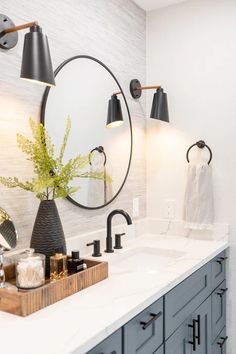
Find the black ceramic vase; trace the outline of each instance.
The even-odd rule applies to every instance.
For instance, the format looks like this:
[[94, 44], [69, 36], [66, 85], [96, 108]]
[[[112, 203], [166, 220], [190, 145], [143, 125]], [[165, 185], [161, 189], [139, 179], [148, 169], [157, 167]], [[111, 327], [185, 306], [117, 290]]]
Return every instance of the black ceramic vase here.
[[61, 222], [55, 201], [53, 200], [44, 200], [40, 202], [40, 203], [33, 229], [31, 240], [30, 247], [35, 249], [35, 252], [40, 253], [46, 255], [46, 275], [49, 276], [50, 270], [50, 257], [56, 253], [61, 253], [66, 254], [66, 245], [65, 238]]

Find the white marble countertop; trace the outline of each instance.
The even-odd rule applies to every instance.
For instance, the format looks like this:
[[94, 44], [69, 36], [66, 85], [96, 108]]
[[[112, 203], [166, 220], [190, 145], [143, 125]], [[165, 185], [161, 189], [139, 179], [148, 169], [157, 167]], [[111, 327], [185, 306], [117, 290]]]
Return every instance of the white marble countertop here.
[[[89, 350], [171, 289], [223, 250], [228, 247], [228, 242], [224, 240], [212, 241], [207, 241], [171, 235], [159, 236], [151, 234], [147, 234], [134, 240], [124, 242], [124, 249], [112, 254], [104, 255], [103, 259], [109, 261], [109, 278], [97, 284], [25, 318], [20, 317], [6, 313], [0, 311], [0, 338], [2, 354], [43, 354], [67, 354], [71, 353], [84, 354]], [[116, 265], [122, 255], [136, 247], [149, 247], [169, 250], [170, 252], [180, 251], [184, 254], [174, 261], [164, 269], [155, 272], [147, 271], [140, 272], [120, 270]]]

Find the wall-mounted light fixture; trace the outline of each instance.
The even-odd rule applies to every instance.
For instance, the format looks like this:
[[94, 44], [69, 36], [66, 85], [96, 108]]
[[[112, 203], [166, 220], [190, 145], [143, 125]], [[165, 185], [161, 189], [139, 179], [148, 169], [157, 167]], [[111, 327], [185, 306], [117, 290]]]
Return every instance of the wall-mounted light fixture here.
[[121, 92], [117, 92], [112, 95], [110, 100], [109, 101], [108, 106], [108, 110], [106, 127], [110, 128], [114, 128], [119, 126], [123, 124], [124, 123], [123, 118], [121, 106], [121, 103], [117, 96], [119, 94], [121, 94]]
[[30, 32], [25, 35], [23, 51], [21, 71], [20, 77], [26, 80], [30, 80], [49, 86], [55, 86], [55, 82], [49, 47], [48, 43], [47, 36], [43, 34], [41, 28], [36, 21], [27, 23], [16, 27], [12, 20], [6, 15], [0, 14], [0, 48], [7, 50], [15, 47], [18, 41], [18, 31], [23, 29], [30, 28]]
[[167, 122], [169, 122], [168, 104], [167, 99], [167, 94], [166, 94], [161, 86], [141, 86], [141, 83], [136, 79], [132, 79], [130, 83], [130, 92], [133, 98], [137, 99], [141, 97], [142, 91], [143, 90], [156, 89], [156, 91], [153, 97], [153, 100], [151, 109], [150, 118], [152, 118]]

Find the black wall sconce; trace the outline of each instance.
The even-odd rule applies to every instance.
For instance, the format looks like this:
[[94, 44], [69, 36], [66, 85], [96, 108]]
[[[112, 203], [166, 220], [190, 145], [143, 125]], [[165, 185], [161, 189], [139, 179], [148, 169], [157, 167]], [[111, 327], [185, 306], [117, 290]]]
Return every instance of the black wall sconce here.
[[152, 118], [167, 122], [169, 122], [168, 104], [167, 99], [167, 94], [166, 94], [161, 86], [141, 86], [141, 83], [136, 79], [132, 79], [130, 83], [130, 92], [133, 98], [136, 99], [140, 98], [143, 90], [156, 89], [156, 91], [153, 97], [153, 100], [151, 109], [150, 118]]
[[117, 96], [119, 94], [121, 94], [121, 92], [117, 92], [112, 95], [110, 100], [109, 101], [108, 106], [108, 110], [106, 127], [109, 128], [114, 128], [119, 126], [123, 124], [124, 123], [123, 118], [121, 106], [121, 103]]
[[29, 80], [49, 86], [55, 86], [55, 82], [54, 75], [50, 53], [47, 36], [42, 33], [42, 30], [37, 21], [27, 23], [16, 27], [12, 20], [6, 15], [0, 14], [0, 48], [3, 49], [8, 50], [16, 46], [18, 39], [18, 31], [23, 29], [30, 28], [30, 32], [25, 35], [23, 51], [21, 71], [20, 77], [25, 80]]

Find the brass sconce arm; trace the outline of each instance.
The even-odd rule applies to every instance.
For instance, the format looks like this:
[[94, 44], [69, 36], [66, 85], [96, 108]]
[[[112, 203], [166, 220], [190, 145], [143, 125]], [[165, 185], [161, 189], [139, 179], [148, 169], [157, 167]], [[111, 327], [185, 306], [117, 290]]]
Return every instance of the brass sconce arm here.
[[34, 22], [29, 22], [18, 26], [8, 27], [10, 28], [6, 28], [2, 31], [5, 33], [11, 33], [16, 32], [20, 30], [26, 29], [34, 26], [38, 26], [39, 25], [37, 21], [32, 21]]
[[137, 89], [142, 90], [157, 89], [161, 88], [161, 86], [153, 85], [155, 86], [143, 86], [137, 87]]
[[[159, 85], [154, 85], [150, 86], [136, 86], [135, 89], [139, 91], [153, 89], [157, 89], [157, 90], [161, 88], [161, 86]], [[118, 95], [122, 93], [120, 91], [118, 92], [113, 93], [113, 95]]]

